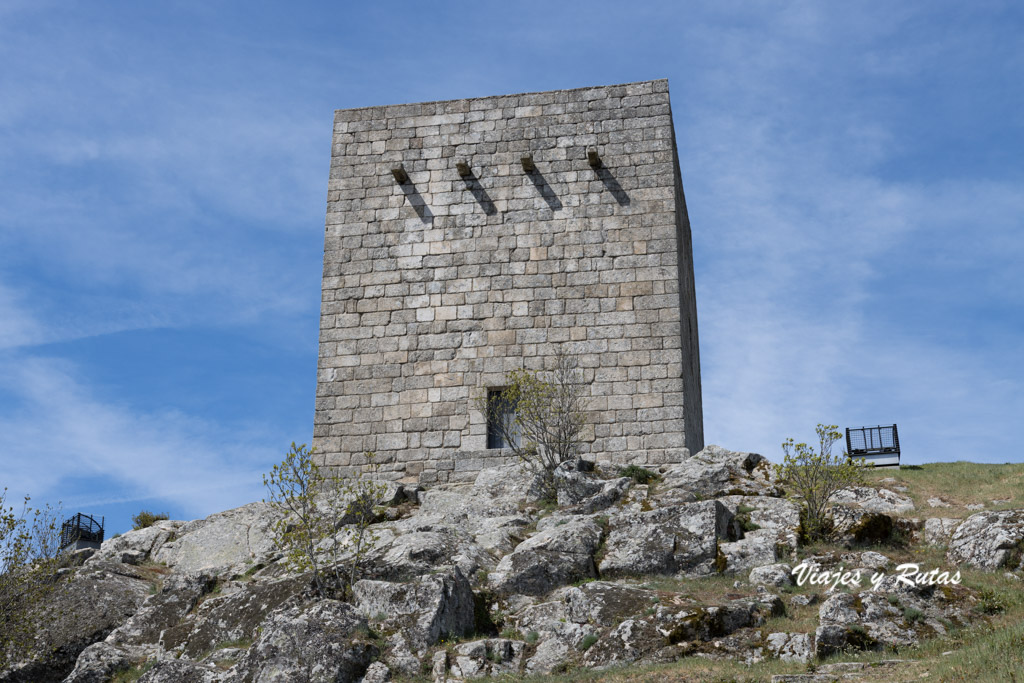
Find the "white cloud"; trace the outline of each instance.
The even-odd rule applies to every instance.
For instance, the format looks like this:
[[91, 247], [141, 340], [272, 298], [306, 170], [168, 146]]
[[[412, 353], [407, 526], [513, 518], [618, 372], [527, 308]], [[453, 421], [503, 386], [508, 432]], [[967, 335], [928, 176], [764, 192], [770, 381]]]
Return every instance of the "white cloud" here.
[[[150, 500], [172, 501], [192, 516], [202, 516], [259, 499], [262, 494], [260, 473], [278, 459], [276, 453], [256, 444], [273, 440], [257, 425], [234, 425], [229, 433], [228, 425], [211, 423], [173, 411], [140, 414], [129, 406], [100, 401], [76, 379], [74, 368], [62, 360], [7, 355], [0, 359], [0, 394], [8, 394], [12, 405], [0, 418], [0, 453], [4, 454], [4, 485], [16, 492], [30, 492], [39, 500], [64, 498], [67, 506], [86, 507], [115, 501]], [[78, 491], [68, 500], [67, 485], [78, 477], [107, 483], [93, 492]]]
[[[681, 159], [695, 239], [706, 440], [729, 447], [756, 450], [776, 458], [783, 437], [808, 438], [818, 421], [835, 421], [845, 426], [891, 421], [900, 423], [908, 457], [917, 462], [962, 458], [989, 460], [1021, 459], [1008, 428], [1024, 413], [1021, 382], [1022, 311], [1024, 239], [1020, 226], [1024, 197], [1015, 182], [958, 176], [894, 174], [890, 165], [908, 150], [888, 123], [888, 102], [881, 97], [851, 97], [858, 89], [848, 84], [838, 96], [851, 105], [842, 111], [806, 85], [859, 74], [858, 52], [844, 53], [847, 34], [874, 50], [869, 67], [877, 70], [891, 48], [878, 45], [880, 39], [900, 41], [899, 62], [890, 69], [902, 80], [943, 66], [934, 62], [936, 45], [893, 37], [893, 25], [871, 26], [856, 16], [807, 17], [747, 26], [693, 26], [705, 44], [722, 43], [714, 70], [686, 95], [705, 104], [676, 109]], [[959, 338], [977, 319], [998, 329], [999, 337], [974, 345]], [[916, 20], [904, 12], [895, 23]]]

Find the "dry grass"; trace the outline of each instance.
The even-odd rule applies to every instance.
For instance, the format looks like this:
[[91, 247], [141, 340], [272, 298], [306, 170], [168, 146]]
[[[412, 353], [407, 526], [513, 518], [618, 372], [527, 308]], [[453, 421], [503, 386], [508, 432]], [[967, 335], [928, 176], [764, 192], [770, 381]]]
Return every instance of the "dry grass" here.
[[[891, 477], [910, 489], [905, 493], [913, 499], [917, 510], [902, 515], [912, 517], [940, 517], [963, 518], [976, 512], [965, 508], [969, 504], [984, 504], [987, 509], [1007, 509], [1024, 507], [1024, 464], [980, 464], [964, 462], [904, 466], [899, 469], [880, 469], [868, 472], [867, 476], [869, 483], [878, 484], [878, 480]], [[940, 507], [932, 508], [927, 501], [931, 498], [939, 498], [951, 504], [950, 508]], [[992, 503], [996, 500], [1004, 500], [1009, 502]]]
[[735, 599], [748, 598], [756, 595], [756, 589], [744, 581], [740, 581], [740, 587], [733, 586], [741, 577], [726, 575], [716, 575], [698, 578], [688, 578], [668, 576], [650, 576], [635, 582], [638, 587], [657, 591], [664, 594], [678, 594], [683, 597], [692, 599], [703, 604], [720, 604], [726, 601]]

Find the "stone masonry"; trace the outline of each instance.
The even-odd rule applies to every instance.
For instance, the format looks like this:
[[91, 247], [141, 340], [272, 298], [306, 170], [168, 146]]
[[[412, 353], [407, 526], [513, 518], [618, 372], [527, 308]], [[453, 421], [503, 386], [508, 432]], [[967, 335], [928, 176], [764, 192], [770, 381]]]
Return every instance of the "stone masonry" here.
[[680, 460], [703, 447], [700, 371], [690, 229], [680, 176], [666, 79], [603, 87], [336, 111], [326, 224], [319, 361], [314, 440], [323, 464], [351, 474], [365, 463], [364, 451], [374, 451], [386, 477], [424, 483], [467, 480], [482, 468], [508, 461], [507, 451], [487, 449], [485, 416], [476, 403], [512, 369], [550, 369], [558, 345], [577, 357], [589, 387], [584, 452], [598, 461], [653, 465]]

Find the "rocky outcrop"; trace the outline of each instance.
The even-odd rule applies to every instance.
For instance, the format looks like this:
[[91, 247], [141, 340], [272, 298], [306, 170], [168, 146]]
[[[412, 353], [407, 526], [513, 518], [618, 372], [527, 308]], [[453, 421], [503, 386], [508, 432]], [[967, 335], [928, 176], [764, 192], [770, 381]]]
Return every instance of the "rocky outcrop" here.
[[133, 529], [121, 535], [105, 540], [99, 551], [92, 554], [92, 562], [123, 562], [127, 564], [137, 564], [150, 558], [162, 548], [166, 543], [174, 540], [181, 529], [187, 522], [170, 520], [159, 520], [152, 525], [141, 529]]
[[558, 587], [584, 579], [597, 577], [597, 573], [593, 557], [602, 539], [602, 528], [591, 518], [558, 517], [548, 519], [546, 528], [518, 545], [513, 552], [501, 559], [489, 578], [490, 585], [496, 592], [505, 594], [542, 595]]
[[390, 541], [379, 543], [366, 554], [364, 575], [373, 579], [391, 581], [410, 581], [440, 566], [457, 565], [465, 576], [472, 578], [480, 568], [491, 569], [495, 564], [494, 558], [476, 543], [470, 533], [453, 525], [435, 523], [429, 520], [406, 520], [395, 525], [398, 536], [392, 536]]
[[782, 491], [775, 482], [771, 463], [760, 454], [729, 451], [718, 446], [711, 445], [683, 462], [666, 466], [658, 486], [659, 493], [657, 497], [665, 503], [694, 501], [733, 495], [758, 496], [782, 496]]
[[456, 566], [438, 570], [407, 583], [395, 583], [367, 580], [357, 581], [353, 587], [354, 604], [360, 613], [373, 622], [374, 627], [387, 631], [401, 630], [410, 643], [421, 652], [443, 638], [462, 637], [474, 631], [475, 622], [473, 593], [468, 581]]
[[660, 508], [646, 512], [618, 514], [609, 517], [609, 531], [604, 546], [604, 555], [599, 564], [601, 576], [608, 577], [684, 573], [695, 575], [708, 575], [725, 569], [719, 563], [718, 538], [727, 538], [732, 518], [726, 507], [716, 501], [706, 501]]
[[176, 626], [195, 605], [200, 598], [212, 590], [216, 581], [211, 575], [202, 573], [171, 574], [164, 582], [160, 591], [146, 599], [145, 603], [121, 626], [112, 632], [107, 638], [107, 642], [113, 645], [136, 645], [158, 642], [164, 630]]
[[928, 544], [939, 546], [947, 546], [953, 534], [962, 521], [961, 519], [951, 518], [932, 518], [925, 520], [923, 528], [923, 541]]
[[154, 665], [137, 679], [138, 683], [217, 683], [224, 680], [221, 672], [211, 665], [204, 665], [189, 661], [169, 659], [157, 660]]
[[165, 542], [152, 553], [153, 561], [163, 563], [179, 572], [205, 572], [215, 574], [242, 574], [255, 564], [267, 561], [274, 552], [271, 528], [275, 516], [268, 504], [257, 502], [210, 516], [205, 519], [187, 523], [176, 530], [176, 538]]
[[457, 681], [519, 673], [523, 665], [523, 657], [526, 644], [520, 641], [505, 639], [487, 639], [457, 645], [453, 656], [449, 658], [448, 680]]
[[251, 643], [256, 637], [259, 627], [268, 615], [286, 602], [302, 593], [311, 584], [308, 575], [248, 583], [221, 583], [220, 593], [210, 596], [175, 625], [164, 630], [158, 642], [167, 651], [177, 653], [192, 659], [201, 659], [222, 643]]
[[808, 662], [814, 655], [811, 634], [801, 633], [776, 632], [768, 634], [765, 638], [765, 649], [770, 656], [785, 661]]
[[61, 583], [35, 611], [35, 622], [45, 625], [37, 636], [37, 658], [0, 674], [2, 683], [45, 683], [60, 681], [71, 673], [80, 654], [89, 646], [103, 639], [135, 614], [150, 594], [151, 584], [135, 568], [105, 563], [95, 563], [83, 568]]
[[1005, 567], [1011, 569], [1021, 568], [1024, 554], [1024, 510], [1008, 510], [997, 512], [982, 512], [970, 516], [957, 527], [950, 540], [946, 556], [950, 562], [968, 564], [975, 567], [992, 570]]
[[126, 650], [104, 642], [97, 642], [84, 649], [78, 657], [73, 670], [64, 681], [64, 683], [105, 683], [113, 678], [116, 673], [129, 668], [132, 661], [132, 655]]
[[618, 624], [626, 618], [641, 613], [657, 604], [660, 598], [657, 592], [645, 589], [603, 581], [594, 581], [566, 590], [562, 599], [565, 605], [565, 615], [573, 623], [606, 626]]
[[751, 584], [780, 587], [793, 585], [792, 573], [792, 569], [788, 564], [780, 563], [756, 567], [750, 571], [748, 579]]
[[263, 622], [260, 634], [235, 667], [234, 678], [238, 683], [251, 683], [255, 681], [287, 681], [297, 683], [324, 683], [338, 681], [358, 681], [379, 653], [379, 648], [373, 641], [366, 620], [350, 605], [332, 600], [322, 600], [307, 606], [296, 606], [275, 611]]
[[839, 490], [831, 499], [833, 503], [855, 506], [870, 512], [889, 514], [894, 514], [914, 511], [915, 507], [913, 501], [909, 497], [884, 488], [877, 489], [865, 486], [858, 486]]
[[883, 581], [878, 590], [836, 594], [826, 600], [819, 609], [819, 625], [815, 634], [815, 651], [818, 656], [825, 656], [844, 649], [875, 649], [881, 647], [904, 647], [917, 645], [921, 638], [946, 633], [947, 624], [961, 624], [966, 622], [966, 603], [963, 590], [941, 589], [935, 586], [904, 585], [898, 582], [895, 576], [889, 576]]
[[[990, 569], [1019, 568], [1024, 547], [1024, 511], [982, 512], [964, 521], [948, 519], [915, 520], [897, 515], [899, 494], [859, 486], [831, 509], [844, 545], [808, 558], [799, 550], [799, 507], [779, 495], [770, 464], [758, 455], [709, 447], [693, 462], [664, 466], [658, 478], [640, 486], [616, 468], [574, 462], [559, 469], [562, 505], [554, 510], [540, 501], [537, 480], [525, 477], [517, 466], [482, 471], [473, 484], [410, 492], [398, 483], [389, 488], [390, 507], [376, 515], [351, 594], [329, 581], [334, 598], [346, 594], [350, 603], [320, 598], [309, 575], [294, 574], [269, 540], [267, 508], [255, 504], [189, 523], [165, 521], [107, 542], [99, 552], [78, 554], [59, 574], [61, 588], [75, 586], [76, 597], [61, 592], [60, 607], [42, 632], [53, 653], [0, 675], [0, 681], [103, 682], [130, 666], [142, 681], [384, 681], [419, 677], [431, 668], [435, 681], [555, 673], [569, 666], [601, 668], [636, 662], [644, 665], [692, 656], [755, 662], [769, 657], [796, 662], [850, 648], [905, 647], [999, 607], [960, 586], [901, 586], [887, 579], [877, 592], [861, 588], [792, 588], [791, 567], [801, 561], [820, 569], [896, 573], [887, 551], [856, 549], [857, 544], [917, 540], [949, 546], [947, 559]], [[785, 611], [778, 589], [801, 622], [817, 611], [818, 623], [812, 634], [766, 620]], [[332, 542], [348, 543], [354, 527], [343, 525], [319, 546], [327, 560]], [[342, 561], [354, 559], [350, 543]]]
[[559, 506], [576, 509], [572, 511], [588, 514], [606, 509], [620, 500], [633, 483], [631, 479], [624, 477], [609, 479], [603, 479], [595, 475], [593, 463], [583, 460], [570, 460], [560, 465], [553, 474], [557, 490], [557, 501]]

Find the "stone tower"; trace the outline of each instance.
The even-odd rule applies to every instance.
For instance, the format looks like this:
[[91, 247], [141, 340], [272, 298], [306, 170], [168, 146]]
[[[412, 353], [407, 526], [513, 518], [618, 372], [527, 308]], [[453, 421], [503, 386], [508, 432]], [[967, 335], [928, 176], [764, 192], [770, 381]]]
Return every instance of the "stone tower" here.
[[654, 465], [678, 461], [703, 447], [701, 388], [691, 237], [676, 151], [667, 80], [604, 87], [344, 110], [335, 113], [325, 237], [320, 342], [314, 441], [323, 463], [351, 473], [366, 461], [362, 453], [374, 450], [386, 476], [428, 483], [471, 479], [478, 470], [508, 460], [507, 451], [488, 447], [486, 418], [476, 401], [502, 385], [511, 369], [548, 369], [557, 346], [576, 356], [589, 384], [584, 452], [596, 460]]

